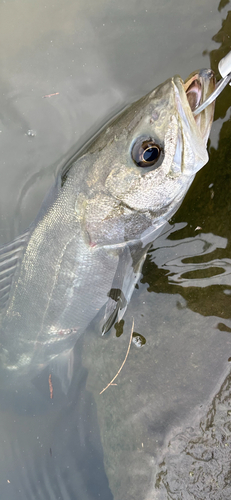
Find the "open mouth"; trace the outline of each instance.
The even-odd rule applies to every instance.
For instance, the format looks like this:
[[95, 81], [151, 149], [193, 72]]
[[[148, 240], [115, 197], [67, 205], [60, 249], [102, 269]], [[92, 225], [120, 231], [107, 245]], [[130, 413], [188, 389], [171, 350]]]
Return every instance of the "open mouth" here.
[[213, 119], [215, 103], [214, 101], [202, 110], [198, 112], [198, 114], [194, 115], [195, 110], [203, 104], [214, 91], [216, 86], [216, 82], [213, 70], [207, 69], [202, 69], [204, 70], [197, 71], [191, 74], [183, 84], [183, 88], [189, 105], [192, 112], [194, 121], [201, 136], [206, 145], [210, 131]]
[[193, 111], [201, 104], [202, 94], [202, 84], [198, 76], [200, 76], [197, 74], [191, 78], [184, 83], [184, 87], [191, 110]]
[[184, 89], [192, 112], [194, 112], [198, 106], [200, 106], [211, 94], [214, 91], [216, 83], [214, 74], [212, 70], [208, 69], [204, 69], [200, 71], [192, 73], [183, 84]]

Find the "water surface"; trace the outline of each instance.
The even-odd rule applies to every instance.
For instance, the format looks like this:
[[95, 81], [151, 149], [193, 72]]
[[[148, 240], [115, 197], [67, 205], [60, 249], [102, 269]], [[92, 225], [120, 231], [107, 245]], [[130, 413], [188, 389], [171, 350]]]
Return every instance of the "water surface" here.
[[[74, 378], [68, 394], [63, 395], [58, 379], [53, 380], [53, 399], [49, 398], [48, 369], [31, 385], [16, 392], [5, 390], [5, 379], [1, 379], [0, 427], [0, 490], [4, 500], [31, 499], [93, 500], [97, 498], [108, 500], [194, 499], [225, 499], [230, 497], [229, 461], [230, 435], [230, 384], [231, 332], [230, 309], [231, 282], [230, 225], [230, 107], [231, 91], [228, 87], [218, 99], [209, 149], [210, 161], [197, 177], [180, 209], [163, 234], [155, 242], [144, 265], [143, 274], [126, 313], [123, 325], [115, 328], [103, 338], [97, 336], [91, 327], [76, 345]], [[228, 2], [206, 1], [147, 1], [78, 2], [60, 0], [53, 4], [42, 1], [33, 3], [24, 1], [3, 2], [0, 6], [0, 73], [1, 129], [0, 238], [1, 244], [11, 240], [27, 227], [37, 213], [42, 200], [58, 169], [73, 151], [116, 111], [177, 72], [184, 78], [196, 68], [211, 67], [216, 71], [218, 62], [230, 49], [231, 16]], [[141, 350], [132, 344], [127, 360], [114, 386], [99, 394], [117, 372], [126, 354], [133, 317], [136, 331], [147, 340]]]

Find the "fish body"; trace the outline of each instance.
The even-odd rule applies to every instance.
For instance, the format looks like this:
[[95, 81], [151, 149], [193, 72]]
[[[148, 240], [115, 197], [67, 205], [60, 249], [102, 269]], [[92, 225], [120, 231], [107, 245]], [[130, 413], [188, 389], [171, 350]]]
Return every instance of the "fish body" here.
[[122, 318], [140, 274], [141, 268], [150, 244], [158, 235], [169, 218], [175, 213], [193, 180], [196, 173], [208, 160], [206, 145], [213, 118], [213, 104], [194, 119], [192, 109], [204, 100], [214, 89], [214, 78], [211, 70], [204, 70], [191, 76], [185, 85], [178, 76], [171, 78], [144, 97], [127, 108], [101, 130], [61, 171], [46, 198], [35, 221], [25, 233], [13, 242], [0, 249], [0, 312], [1, 364], [7, 371], [34, 375], [49, 363], [63, 363], [66, 375], [60, 376], [66, 387], [71, 379], [72, 363], [71, 353], [78, 338], [96, 317], [99, 332], [106, 333], [114, 323]]

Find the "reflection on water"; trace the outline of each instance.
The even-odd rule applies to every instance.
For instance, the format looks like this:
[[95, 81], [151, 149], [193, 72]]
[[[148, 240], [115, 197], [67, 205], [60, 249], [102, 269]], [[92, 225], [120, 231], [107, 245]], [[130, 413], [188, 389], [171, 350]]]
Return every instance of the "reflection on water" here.
[[[182, 206], [168, 230], [155, 243], [144, 266], [142, 279], [134, 294], [123, 323], [102, 338], [97, 337], [91, 328], [75, 346], [75, 374], [69, 393], [64, 395], [58, 380], [53, 376], [53, 400], [49, 397], [48, 370], [26, 387], [5, 386], [5, 379], [0, 379], [0, 489], [3, 500], [94, 500], [98, 498], [109, 500], [138, 500], [193, 498], [222, 500], [230, 497], [230, 396], [231, 320], [230, 316], [231, 284], [230, 220], [231, 206], [231, 157], [230, 86], [218, 99], [210, 150], [210, 162], [198, 175]], [[91, 2], [71, 2], [46, 5], [41, 1], [32, 12], [27, 0], [21, 4], [1, 3], [1, 19], [8, 19], [0, 33], [8, 49], [1, 53], [1, 107], [2, 169], [6, 183], [1, 182], [1, 230], [2, 242], [10, 239], [26, 226], [34, 216], [57, 167], [80, 138], [88, 135], [112, 112], [176, 72], [185, 76], [198, 66], [207, 66], [203, 55], [212, 35], [211, 66], [216, 72], [218, 62], [230, 49], [231, 16], [228, 12], [220, 30], [221, 17], [216, 9], [225, 9], [227, 2], [176, 2], [172, 12], [168, 2], [155, 3], [129, 0], [126, 4], [99, 2], [96, 9]], [[126, 355], [133, 316], [135, 320], [135, 340], [115, 385], [100, 393], [117, 372]], [[56, 96], [44, 100], [41, 96], [57, 92]], [[142, 349], [136, 348], [141, 339]]]
[[[158, 249], [153, 252], [152, 258], [159, 269], [162, 268], [167, 271], [168, 283], [178, 283], [182, 286], [187, 287], [193, 286], [200, 287], [210, 286], [214, 284], [223, 284], [230, 283], [230, 267], [231, 263], [230, 259], [211, 259], [211, 254], [215, 252], [217, 248], [226, 248], [227, 244], [227, 239], [216, 236], [210, 233], [207, 234], [201, 233], [196, 236], [189, 238], [184, 238], [180, 240], [166, 240], [166, 247], [163, 240], [166, 235], [162, 236], [153, 246], [160, 245]], [[174, 231], [171, 227], [170, 232]]]

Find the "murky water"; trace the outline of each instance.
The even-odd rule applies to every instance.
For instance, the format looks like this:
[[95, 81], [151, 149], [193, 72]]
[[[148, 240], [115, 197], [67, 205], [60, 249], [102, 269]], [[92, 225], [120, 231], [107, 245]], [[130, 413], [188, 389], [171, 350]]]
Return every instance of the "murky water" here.
[[[231, 91], [229, 86], [218, 99], [210, 146], [210, 161], [197, 177], [180, 209], [167, 229], [154, 243], [143, 269], [143, 276], [134, 294], [124, 319], [123, 331], [118, 327], [101, 339], [90, 329], [75, 347], [75, 376], [68, 395], [62, 393], [58, 380], [54, 381], [54, 398], [50, 399], [48, 379], [49, 372], [45, 371], [29, 391], [23, 388], [13, 395], [3, 390], [5, 381], [1, 379], [0, 426], [0, 489], [3, 500], [32, 499], [93, 500], [97, 498], [108, 500], [195, 499], [230, 499], [230, 448], [231, 442], [230, 387], [231, 331], [230, 304], [231, 286], [230, 219], [231, 166], [230, 115]], [[230, 48], [231, 18], [229, 2], [205, 1], [147, 1], [80, 2], [24, 2], [2, 2], [0, 6], [0, 107], [1, 129], [0, 238], [1, 244], [12, 239], [27, 227], [36, 214], [44, 196], [62, 162], [114, 112], [176, 73], [184, 77], [197, 68], [210, 66], [216, 71], [219, 60]], [[127, 360], [114, 385], [99, 394], [117, 372], [126, 354], [133, 317], [135, 321], [135, 331], [147, 340], [141, 350], [132, 344]]]

